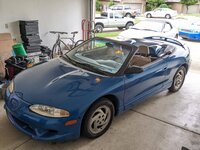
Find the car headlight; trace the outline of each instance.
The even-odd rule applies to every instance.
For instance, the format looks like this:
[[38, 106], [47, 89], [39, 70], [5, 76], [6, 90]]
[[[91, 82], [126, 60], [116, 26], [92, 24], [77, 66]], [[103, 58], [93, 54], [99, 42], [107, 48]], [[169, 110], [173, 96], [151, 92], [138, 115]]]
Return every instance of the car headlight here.
[[14, 89], [14, 84], [13, 80], [12, 80], [9, 85], [8, 88], [9, 92], [12, 93]]
[[64, 110], [49, 106], [36, 104], [37, 105], [33, 105], [29, 107], [31, 111], [32, 111], [43, 116], [51, 117], [56, 118], [65, 117], [69, 117], [70, 115], [70, 113], [68, 111]]

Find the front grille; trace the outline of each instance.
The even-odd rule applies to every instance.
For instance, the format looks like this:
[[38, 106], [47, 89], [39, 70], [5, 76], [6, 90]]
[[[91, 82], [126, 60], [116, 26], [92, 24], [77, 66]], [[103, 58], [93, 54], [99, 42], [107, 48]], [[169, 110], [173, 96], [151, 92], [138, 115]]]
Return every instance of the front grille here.
[[23, 121], [20, 120], [14, 116], [10, 114], [13, 119], [15, 122], [16, 123], [24, 130], [29, 134], [32, 136], [35, 135], [33, 136], [46, 137], [50, 137], [55, 135], [59, 132], [55, 130], [53, 130], [41, 129], [33, 127]]

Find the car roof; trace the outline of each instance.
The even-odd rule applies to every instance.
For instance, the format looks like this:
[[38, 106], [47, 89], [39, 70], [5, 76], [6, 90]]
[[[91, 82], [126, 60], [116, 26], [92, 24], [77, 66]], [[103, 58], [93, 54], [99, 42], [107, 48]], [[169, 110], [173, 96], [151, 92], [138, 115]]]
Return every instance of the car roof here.
[[159, 19], [145, 19], [140, 21], [144, 21], [155, 22], [167, 23], [169, 23], [172, 24], [170, 22], [165, 20]]

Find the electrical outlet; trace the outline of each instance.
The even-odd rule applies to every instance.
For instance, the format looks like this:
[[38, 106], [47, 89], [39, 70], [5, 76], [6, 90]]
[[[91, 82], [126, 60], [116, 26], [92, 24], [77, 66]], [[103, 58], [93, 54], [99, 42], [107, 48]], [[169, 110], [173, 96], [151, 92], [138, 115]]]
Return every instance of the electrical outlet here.
[[5, 24], [5, 28], [8, 29], [8, 24]]

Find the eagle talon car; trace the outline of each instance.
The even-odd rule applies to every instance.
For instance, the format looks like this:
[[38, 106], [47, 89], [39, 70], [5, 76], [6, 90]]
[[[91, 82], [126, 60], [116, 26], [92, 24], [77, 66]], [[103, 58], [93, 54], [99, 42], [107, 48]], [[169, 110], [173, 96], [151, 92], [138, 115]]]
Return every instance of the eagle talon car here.
[[130, 108], [134, 105], [146, 98], [167, 89], [172, 92], [178, 91], [182, 86], [184, 82], [185, 76], [189, 68], [190, 60], [189, 50], [185, 45], [174, 39], [159, 37], [151, 37], [142, 40], [132, 39], [123, 42], [102, 38], [94, 38], [85, 42], [59, 58], [53, 59], [48, 62], [24, 71], [17, 75], [7, 88], [5, 96], [5, 108], [9, 120], [16, 128], [35, 139], [39, 140], [56, 141], [75, 139], [79, 137], [81, 133], [90, 138], [97, 138], [106, 132], [109, 128], [112, 122], [114, 116]]

